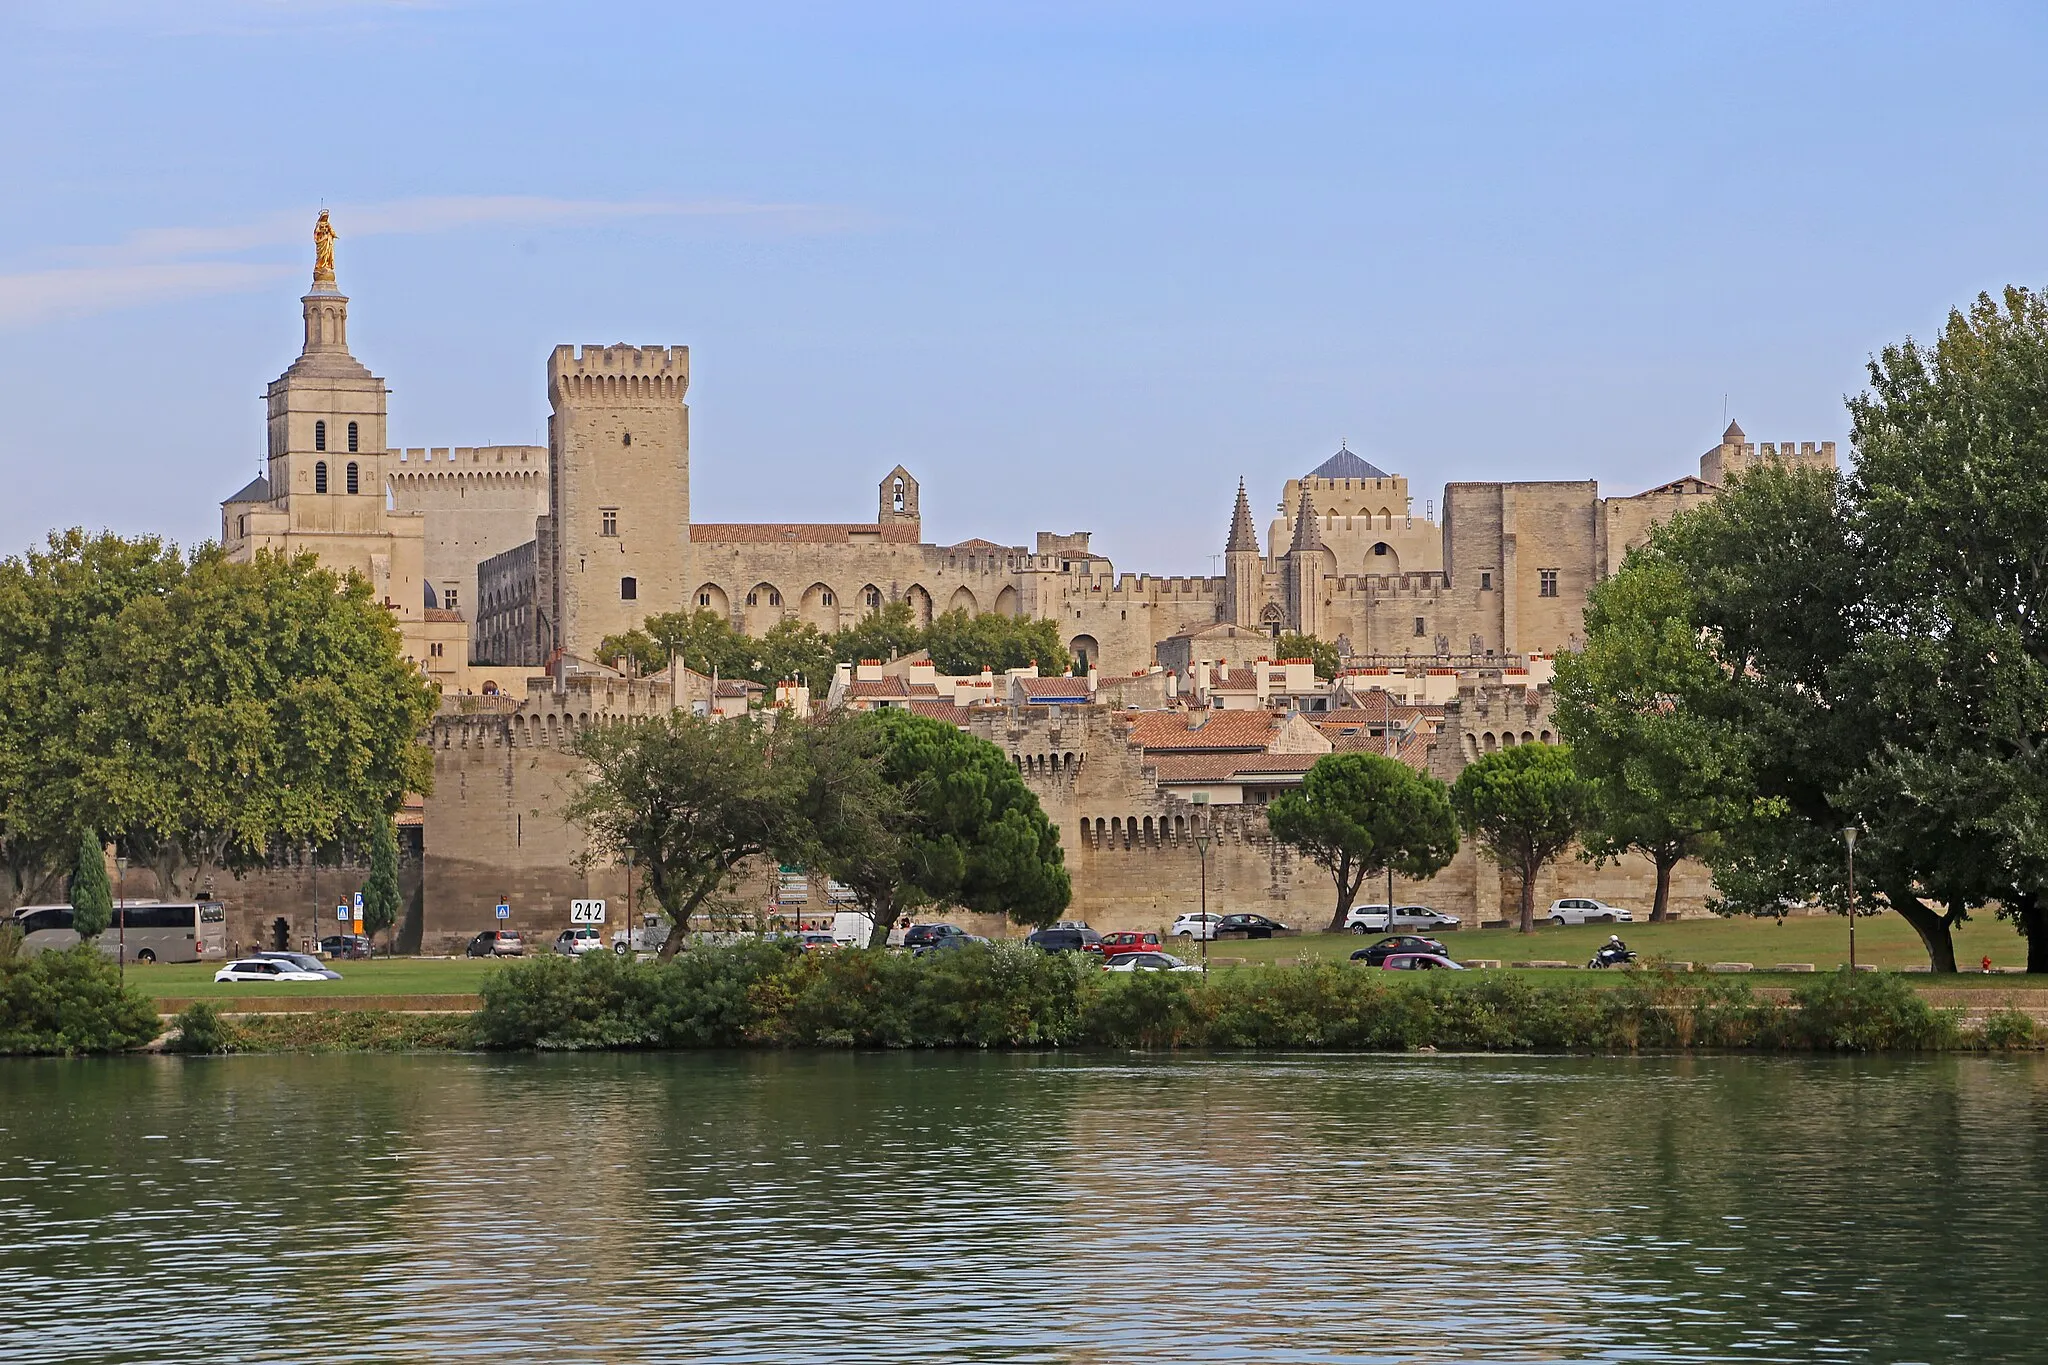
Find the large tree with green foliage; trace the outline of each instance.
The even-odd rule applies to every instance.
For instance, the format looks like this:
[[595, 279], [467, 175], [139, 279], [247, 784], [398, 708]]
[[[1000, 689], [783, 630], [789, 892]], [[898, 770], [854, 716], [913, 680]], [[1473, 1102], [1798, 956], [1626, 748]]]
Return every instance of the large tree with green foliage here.
[[[1071, 885], [1057, 833], [1011, 761], [995, 745], [937, 720], [894, 708], [848, 719], [847, 748], [858, 754], [864, 745], [880, 781], [891, 791], [887, 823], [853, 820], [819, 828], [818, 862], [835, 879], [852, 889], [874, 921], [874, 946], [880, 946], [893, 919], [927, 905], [957, 905], [974, 911], [1004, 914], [1018, 924], [1042, 926], [1055, 920], [1071, 899]], [[872, 738], [862, 737], [859, 727], [870, 727]]]
[[1273, 837], [1294, 846], [1331, 874], [1337, 894], [1330, 929], [1339, 932], [1366, 876], [1392, 871], [1411, 879], [1429, 878], [1451, 861], [1459, 847], [1457, 824], [1443, 783], [1390, 758], [1363, 751], [1326, 754], [1309, 769], [1299, 791], [1283, 793], [1269, 804], [1266, 815]]
[[366, 934], [372, 938], [396, 925], [400, 906], [400, 889], [398, 879], [398, 861], [395, 831], [390, 817], [375, 821], [371, 833], [369, 876], [363, 887], [363, 921]]
[[1529, 743], [1482, 755], [1464, 768], [1450, 790], [1450, 800], [1462, 828], [1494, 862], [1515, 872], [1520, 881], [1519, 929], [1526, 934], [1534, 930], [1536, 879], [1542, 868], [1569, 848], [1585, 826], [1591, 797], [1567, 746]]
[[922, 644], [939, 673], [953, 676], [977, 673], [985, 667], [995, 673], [1036, 665], [1043, 675], [1061, 675], [1069, 671], [1073, 662], [1061, 639], [1059, 622], [1041, 618], [1015, 617], [993, 612], [972, 614], [960, 609], [940, 614], [922, 634]]
[[1308, 659], [1313, 662], [1316, 676], [1324, 680], [1334, 679], [1342, 670], [1342, 659], [1335, 644], [1324, 641], [1313, 635], [1287, 632], [1279, 636], [1275, 646], [1275, 658], [1280, 659]]
[[587, 832], [591, 856], [621, 861], [628, 855], [674, 927], [661, 952], [668, 957], [682, 946], [693, 916], [714, 895], [731, 887], [745, 859], [803, 847], [800, 801], [807, 789], [804, 748], [794, 736], [795, 726], [777, 727], [752, 717], [719, 720], [675, 712], [640, 722], [596, 725], [577, 735], [576, 752], [590, 764], [563, 813]]
[[922, 647], [924, 634], [909, 603], [902, 601], [889, 601], [872, 610], [856, 624], [836, 632], [830, 639], [836, 660], [857, 663], [868, 659], [886, 661], [900, 657]]
[[73, 911], [73, 927], [83, 941], [91, 942], [107, 929], [112, 921], [113, 899], [105, 868], [105, 850], [97, 835], [88, 829], [79, 836], [69, 891], [69, 902]]
[[1556, 718], [1590, 794], [1588, 826], [1580, 839], [1586, 856], [1600, 861], [1636, 852], [1650, 861], [1657, 875], [1650, 921], [1667, 920], [1672, 869], [1684, 858], [1702, 856], [1716, 838], [1749, 817], [1754, 803], [1746, 730], [1717, 721], [1713, 713], [1730, 679], [1698, 628], [1691, 591], [1675, 565], [1655, 557], [1632, 556], [1617, 575], [1594, 588], [1587, 605], [1585, 647], [1559, 657], [1555, 684]]

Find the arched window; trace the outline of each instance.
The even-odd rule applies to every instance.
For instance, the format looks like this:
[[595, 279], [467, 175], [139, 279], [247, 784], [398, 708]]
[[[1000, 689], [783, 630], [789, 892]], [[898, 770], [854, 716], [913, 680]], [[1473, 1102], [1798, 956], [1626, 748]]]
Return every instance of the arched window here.
[[358, 452], [358, 422], [350, 421], [347, 427], [347, 448], [350, 453]]
[[245, 513], [238, 516], [238, 536], [246, 536], [247, 532], [247, 517]]
[[622, 431], [622, 447], [630, 447], [631, 443], [631, 436], [630, 431]]
[[346, 490], [348, 494], [354, 495], [360, 493], [359, 480], [359, 465], [352, 461], [346, 464], [345, 478]]
[[621, 600], [630, 601], [637, 600], [637, 579], [631, 576], [621, 577], [620, 584]]
[[325, 494], [328, 490], [327, 462], [321, 461], [315, 463], [314, 478], [314, 492]]
[[900, 513], [905, 510], [905, 501], [904, 480], [899, 477], [893, 481], [893, 511]]
[[315, 423], [314, 431], [315, 445], [316, 451], [326, 451], [326, 424], [324, 420], [320, 420]]

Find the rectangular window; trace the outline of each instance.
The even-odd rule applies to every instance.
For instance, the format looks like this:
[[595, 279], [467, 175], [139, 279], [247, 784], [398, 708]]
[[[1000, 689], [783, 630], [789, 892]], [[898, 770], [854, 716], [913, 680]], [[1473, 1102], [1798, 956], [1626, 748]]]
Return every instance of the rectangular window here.
[[438, 642], [430, 642], [430, 657], [438, 658], [442, 656], [443, 648], [442, 644]]
[[1426, 635], [1426, 621], [1424, 617], [1417, 616], [1414, 620], [1414, 636], [1418, 637], [1422, 637]]
[[1539, 597], [1553, 598], [1558, 596], [1558, 569], [1541, 569], [1539, 573]]
[[620, 580], [621, 600], [631, 601], [637, 599], [637, 581], [635, 577], [627, 576]]
[[460, 606], [457, 587], [450, 585], [444, 587], [442, 595], [444, 607], [449, 610], [458, 610]]
[[618, 536], [617, 512], [616, 508], [601, 509], [601, 535], [607, 537], [614, 537]]
[[1493, 586], [1491, 571], [1482, 571], [1480, 575], [1480, 591], [1491, 591]]

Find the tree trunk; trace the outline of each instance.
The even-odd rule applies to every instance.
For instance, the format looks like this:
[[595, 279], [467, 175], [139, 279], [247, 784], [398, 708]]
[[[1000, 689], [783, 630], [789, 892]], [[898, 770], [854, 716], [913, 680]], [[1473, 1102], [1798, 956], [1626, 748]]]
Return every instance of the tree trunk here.
[[1887, 888], [1887, 896], [1893, 907], [1915, 929], [1927, 951], [1931, 972], [1953, 974], [1957, 971], [1951, 928], [1945, 915], [1929, 908], [1917, 897], [1895, 888]]
[[2026, 942], [2026, 969], [2029, 974], [2048, 973], [2048, 909], [2037, 895], [2032, 893], [2018, 893], [2011, 899], [2018, 921], [2018, 927]]
[[1345, 927], [1345, 921], [1364, 876], [1363, 869], [1353, 876], [1349, 858], [1343, 858], [1332, 872], [1337, 897], [1335, 911], [1328, 931], [1334, 933], [1342, 932]]
[[1649, 923], [1663, 923], [1669, 920], [1669, 894], [1672, 871], [1678, 855], [1661, 851], [1652, 857], [1656, 873], [1654, 900]]
[[1522, 869], [1522, 882], [1520, 890], [1520, 933], [1533, 934], [1535, 919], [1535, 882], [1539, 864], [1532, 858], [1524, 858]]
[[888, 935], [897, 917], [893, 902], [861, 907], [871, 917], [871, 934], [867, 946], [871, 949], [879, 949], [887, 947]]

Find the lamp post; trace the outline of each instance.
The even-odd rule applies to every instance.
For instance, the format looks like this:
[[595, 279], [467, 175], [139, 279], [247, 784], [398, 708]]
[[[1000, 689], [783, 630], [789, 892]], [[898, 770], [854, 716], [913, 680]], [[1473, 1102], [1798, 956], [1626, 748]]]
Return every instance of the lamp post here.
[[1852, 973], [1856, 970], [1855, 928], [1856, 902], [1854, 874], [1854, 852], [1859, 830], [1853, 825], [1842, 830], [1847, 852], [1848, 913], [1849, 931], [1849, 966]]
[[633, 894], [632, 871], [634, 860], [634, 851], [629, 847], [624, 854], [626, 877], [626, 900], [624, 921], [625, 937], [623, 948], [625, 955], [629, 957], [633, 956]]
[[1210, 837], [1205, 818], [1208, 793], [1198, 792], [1192, 797], [1196, 807], [1194, 834], [1200, 868], [1200, 910], [1202, 971], [1206, 978], [1209, 939], [1213, 933], [1213, 927], [1207, 917], [1206, 902], [1206, 855]]
[[129, 862], [128, 857], [116, 854], [117, 876], [117, 900], [119, 923], [119, 974], [121, 979], [125, 984], [125, 871]]

